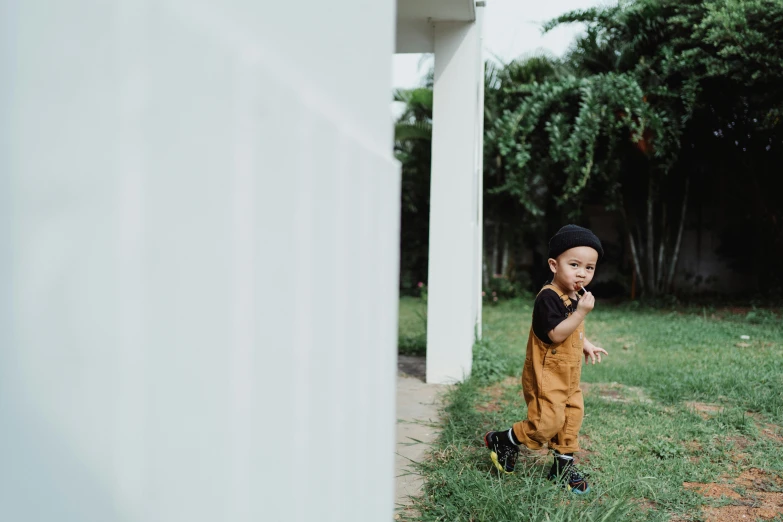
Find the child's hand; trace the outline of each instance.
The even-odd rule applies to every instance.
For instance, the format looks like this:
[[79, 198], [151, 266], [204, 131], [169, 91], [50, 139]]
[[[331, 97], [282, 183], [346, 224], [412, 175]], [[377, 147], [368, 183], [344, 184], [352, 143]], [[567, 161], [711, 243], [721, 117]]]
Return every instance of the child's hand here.
[[585, 316], [591, 311], [592, 311], [595, 305], [595, 299], [592, 293], [585, 291], [585, 293], [579, 300], [577, 306], [577, 312], [581, 312], [582, 315]]
[[591, 359], [592, 364], [596, 364], [596, 358], [598, 363], [601, 363], [601, 353], [608, 355], [607, 351], [600, 347], [595, 346], [591, 343], [589, 341], [585, 340], [583, 347], [583, 352], [585, 356], [585, 363], [589, 363]]

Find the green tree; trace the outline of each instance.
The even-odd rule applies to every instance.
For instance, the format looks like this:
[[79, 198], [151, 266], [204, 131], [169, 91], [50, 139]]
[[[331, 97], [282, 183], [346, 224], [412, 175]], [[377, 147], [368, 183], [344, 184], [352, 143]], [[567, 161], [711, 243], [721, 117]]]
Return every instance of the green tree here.
[[698, 160], [710, 174], [704, 188], [715, 186], [722, 187], [711, 196], [721, 200], [725, 220], [723, 253], [732, 261], [735, 269], [756, 275], [760, 291], [778, 292], [783, 290], [783, 276], [769, 260], [783, 257], [783, 208], [779, 195], [783, 189], [781, 170], [783, 163], [783, 117], [783, 43], [783, 0], [712, 0], [693, 6], [671, 20], [690, 36], [675, 42], [669, 64], [674, 73], [695, 78], [700, 84], [699, 101], [694, 117], [695, 126], [703, 131], [695, 138], [696, 149], [683, 148], [691, 155], [701, 148]]
[[535, 247], [544, 241], [549, 228], [545, 220], [556, 221], [556, 211], [550, 203], [552, 193], [556, 192], [555, 181], [548, 173], [547, 165], [539, 164], [538, 174], [529, 177], [522, 196], [510, 189], [509, 179], [515, 175], [513, 164], [505, 160], [502, 140], [504, 129], [497, 124], [510, 111], [515, 110], [526, 95], [528, 87], [537, 82], [560, 79], [568, 75], [568, 71], [559, 59], [543, 55], [535, 55], [516, 59], [506, 63], [488, 61], [485, 66], [484, 207], [485, 229], [485, 287], [489, 284], [488, 278], [493, 274], [499, 274], [526, 285], [528, 276], [519, 264], [523, 248], [535, 252]]
[[[588, 31], [576, 41], [564, 64], [568, 74], [519, 83], [513, 105], [505, 108], [490, 128], [505, 176], [495, 191], [514, 196], [531, 216], [545, 216], [550, 199], [570, 216], [578, 216], [585, 199], [597, 194], [623, 217], [636, 272], [646, 292], [653, 295], [668, 291], [674, 278], [682, 237], [690, 186], [696, 173], [716, 166], [703, 150], [693, 152], [718, 134], [760, 122], [744, 139], [771, 146], [780, 118], [781, 54], [781, 0], [752, 1], [638, 0], [612, 6], [568, 13], [548, 23], [547, 30], [565, 23], [584, 23]], [[555, 192], [541, 191], [542, 183]]]
[[400, 89], [393, 91], [394, 101], [405, 103], [402, 111], [395, 124], [395, 137], [394, 152], [402, 167], [401, 200], [401, 253], [400, 278], [402, 292], [408, 292], [416, 288], [417, 283], [426, 281], [428, 264], [431, 147], [433, 96], [432, 89], [424, 87], [413, 89]]

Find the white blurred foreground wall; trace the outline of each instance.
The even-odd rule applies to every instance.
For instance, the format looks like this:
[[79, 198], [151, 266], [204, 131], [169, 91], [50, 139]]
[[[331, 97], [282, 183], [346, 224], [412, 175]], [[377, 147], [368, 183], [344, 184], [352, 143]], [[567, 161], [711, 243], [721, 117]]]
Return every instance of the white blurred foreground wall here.
[[288, 2], [4, 0], [0, 5], [0, 521], [355, 521], [390, 520], [393, 505], [394, 397], [398, 271], [399, 170], [391, 155], [392, 129], [388, 118], [395, 25], [395, 1]]

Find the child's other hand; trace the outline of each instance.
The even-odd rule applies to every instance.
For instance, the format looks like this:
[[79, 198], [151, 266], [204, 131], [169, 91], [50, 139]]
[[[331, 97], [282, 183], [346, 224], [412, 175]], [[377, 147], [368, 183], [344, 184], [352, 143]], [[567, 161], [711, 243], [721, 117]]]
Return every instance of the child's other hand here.
[[595, 299], [592, 293], [586, 291], [584, 295], [579, 299], [577, 306], [577, 312], [581, 312], [585, 316], [591, 311], [592, 311], [595, 305]]
[[608, 355], [607, 351], [600, 347], [595, 346], [588, 342], [585, 342], [583, 348], [583, 352], [585, 356], [585, 363], [593, 362], [591, 364], [596, 364], [596, 358], [598, 363], [601, 363], [601, 353]]

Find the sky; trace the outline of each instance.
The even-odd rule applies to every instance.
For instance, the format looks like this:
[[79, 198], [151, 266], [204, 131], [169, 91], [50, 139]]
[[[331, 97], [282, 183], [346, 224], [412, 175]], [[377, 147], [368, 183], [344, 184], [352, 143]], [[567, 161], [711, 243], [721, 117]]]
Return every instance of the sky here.
[[[582, 31], [583, 27], [576, 25], [559, 27], [542, 36], [540, 29], [543, 23], [559, 15], [572, 10], [584, 9], [606, 4], [608, 0], [487, 0], [486, 4], [483, 30], [485, 59], [496, 57], [503, 61], [508, 61], [521, 55], [545, 52], [561, 56], [568, 48], [576, 35]], [[394, 55], [393, 62], [393, 78], [394, 86], [400, 88], [411, 88], [419, 85], [421, 78], [432, 62], [428, 61], [420, 67], [421, 55], [416, 54]]]

